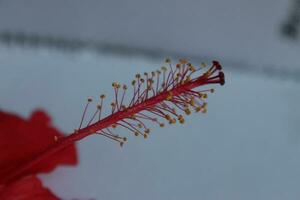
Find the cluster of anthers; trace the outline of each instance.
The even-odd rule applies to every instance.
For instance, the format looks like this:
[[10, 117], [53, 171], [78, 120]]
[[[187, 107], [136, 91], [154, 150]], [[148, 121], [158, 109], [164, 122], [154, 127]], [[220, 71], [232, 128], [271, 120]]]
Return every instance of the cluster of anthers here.
[[[89, 98], [85, 106], [79, 127], [74, 133], [84, 132], [88, 131], [96, 133], [118, 142], [122, 147], [127, 138], [114, 133], [116, 128], [123, 128], [129, 130], [133, 135], [148, 138], [150, 130], [147, 126], [147, 121], [155, 123], [160, 127], [164, 127], [166, 122], [170, 124], [174, 124], [178, 121], [182, 125], [185, 121], [184, 115], [191, 115], [192, 111], [206, 113], [207, 109], [206, 99], [209, 93], [213, 93], [214, 89], [195, 90], [197, 87], [212, 84], [219, 84], [223, 85], [225, 83], [224, 76], [221, 65], [217, 61], [213, 61], [212, 64], [203, 74], [202, 70], [207, 66], [203, 63], [197, 68], [185, 59], [180, 59], [178, 64], [173, 65], [170, 59], [165, 59], [166, 66], [161, 67], [161, 69], [147, 73], [135, 75], [135, 79], [131, 81], [132, 92], [133, 96], [129, 99], [125, 97], [128, 92], [128, 86], [113, 81], [112, 85], [114, 92], [114, 99], [110, 104], [110, 115], [102, 118], [105, 95], [100, 95], [99, 102], [93, 115], [87, 121], [86, 116], [87, 110], [93, 98]], [[86, 124], [83, 128], [84, 121]]]

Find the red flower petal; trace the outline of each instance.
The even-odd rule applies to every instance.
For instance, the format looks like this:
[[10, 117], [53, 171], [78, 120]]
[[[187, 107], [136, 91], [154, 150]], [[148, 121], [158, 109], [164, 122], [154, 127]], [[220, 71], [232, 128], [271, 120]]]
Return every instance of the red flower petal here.
[[17, 181], [5, 186], [0, 186], [0, 200], [58, 200], [59, 198], [54, 195], [49, 189], [43, 187], [41, 182], [37, 177], [33, 176], [22, 178]]
[[[4, 184], [1, 180], [16, 170], [22, 164], [31, 160], [37, 155], [56, 142], [55, 138], [64, 137], [58, 130], [52, 127], [50, 118], [44, 111], [35, 111], [31, 116], [29, 120], [24, 120], [18, 116], [0, 111], [0, 184]], [[74, 144], [66, 149], [50, 157], [46, 160], [41, 162], [34, 167], [26, 171], [26, 173], [20, 176], [24, 176], [41, 172], [48, 172], [54, 169], [57, 165], [62, 164], [74, 165], [77, 163], [76, 150]]]

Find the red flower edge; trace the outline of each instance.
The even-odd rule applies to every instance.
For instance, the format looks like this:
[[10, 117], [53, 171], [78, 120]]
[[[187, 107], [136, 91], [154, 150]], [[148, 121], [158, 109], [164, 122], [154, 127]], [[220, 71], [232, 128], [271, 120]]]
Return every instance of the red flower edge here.
[[14, 182], [4, 186], [0, 187], [0, 199], [3, 200], [57, 200], [61, 198], [56, 197], [50, 190], [42, 186], [42, 184], [40, 180], [35, 176], [29, 176], [20, 179]]
[[[32, 175], [43, 172], [49, 172], [59, 165], [77, 165], [77, 157], [75, 145], [73, 144], [64, 149], [59, 153], [49, 157], [36, 165], [33, 166], [8, 183], [3, 181], [5, 177], [17, 170], [20, 165], [34, 159], [40, 154], [47, 150], [51, 146], [56, 143], [57, 138], [63, 137], [63, 134], [52, 126], [50, 117], [43, 110], [37, 110], [33, 112], [28, 120], [22, 118], [16, 115], [2, 111], [0, 111], [0, 199], [7, 199], [12, 195], [20, 194], [20, 198], [14, 198], [17, 199], [56, 199], [56, 197], [48, 190], [42, 187], [42, 185], [38, 178]], [[36, 195], [35, 198], [30, 198]]]

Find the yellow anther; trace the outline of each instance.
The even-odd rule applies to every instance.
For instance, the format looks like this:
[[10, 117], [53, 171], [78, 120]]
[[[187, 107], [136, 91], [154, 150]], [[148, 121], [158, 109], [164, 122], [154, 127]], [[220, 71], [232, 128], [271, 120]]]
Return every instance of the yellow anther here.
[[172, 119], [170, 119], [169, 122], [171, 124], [175, 124], [177, 120], [174, 118]]
[[186, 76], [185, 82], [187, 82], [191, 80], [191, 77], [190, 76]]
[[181, 115], [178, 116], [179, 123], [183, 124], [185, 121], [184, 117]]
[[113, 82], [112, 85], [113, 88], [117, 88], [118, 83], [117, 82]]
[[187, 114], [185, 115], [190, 115], [191, 113], [190, 109], [188, 108], [187, 108], [183, 111]]
[[188, 60], [186, 59], [179, 59], [179, 62], [182, 64], [187, 64], [188, 62]]
[[190, 71], [195, 72], [196, 70], [194, 66], [190, 65], [188, 68]]
[[165, 119], [170, 120], [171, 120], [171, 118], [169, 114], [166, 114], [165, 117]]
[[164, 127], [165, 126], [164, 123], [160, 123], [159, 125], [160, 127]]
[[191, 98], [191, 100], [189, 102], [191, 106], [195, 106], [195, 102], [194, 98]]
[[196, 107], [195, 111], [197, 112], [201, 111], [202, 107], [200, 106], [198, 107]]
[[173, 98], [173, 93], [170, 91], [167, 96], [166, 99], [166, 100], [171, 101]]

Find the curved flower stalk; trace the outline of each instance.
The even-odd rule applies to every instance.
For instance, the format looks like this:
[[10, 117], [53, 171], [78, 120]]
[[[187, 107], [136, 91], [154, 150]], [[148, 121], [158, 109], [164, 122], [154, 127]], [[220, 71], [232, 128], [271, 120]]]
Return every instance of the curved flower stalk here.
[[208, 93], [213, 93], [214, 89], [197, 90], [199, 86], [214, 84], [224, 85], [225, 81], [221, 66], [218, 61], [213, 61], [211, 66], [206, 71], [204, 63], [200, 67], [196, 67], [183, 58], [177, 64], [173, 65], [170, 59], [166, 59], [166, 65], [159, 70], [148, 73], [140, 74], [136, 74], [135, 79], [130, 83], [133, 91], [131, 99], [127, 97], [129, 87], [115, 82], [112, 83], [114, 94], [114, 99], [110, 104], [110, 113], [107, 117], [102, 118], [105, 95], [100, 95], [99, 102], [93, 115], [88, 118], [86, 114], [93, 99], [89, 98], [85, 106], [79, 127], [71, 134], [65, 137], [54, 137], [55, 145], [51, 146], [31, 160], [20, 166], [19, 169], [7, 174], [5, 178], [4, 182], [9, 182], [14, 180], [33, 167], [37, 166], [39, 162], [84, 138], [93, 134], [98, 134], [118, 142], [122, 147], [127, 140], [126, 136], [121, 136], [115, 133], [116, 128], [126, 129], [135, 136], [141, 136], [147, 139], [150, 134], [150, 130], [147, 125], [148, 121], [154, 123], [161, 127], [165, 127], [165, 122], [172, 124], [185, 122], [184, 115], [190, 115], [192, 111], [205, 113], [207, 109], [207, 105], [206, 100]]

